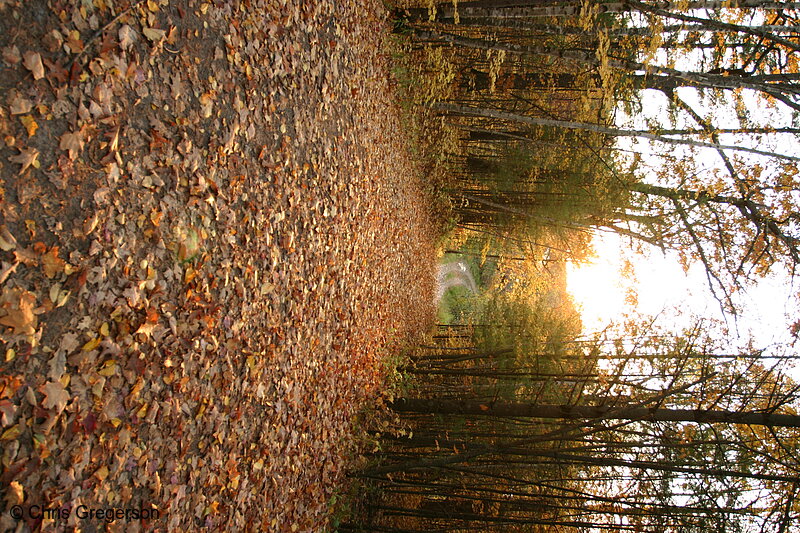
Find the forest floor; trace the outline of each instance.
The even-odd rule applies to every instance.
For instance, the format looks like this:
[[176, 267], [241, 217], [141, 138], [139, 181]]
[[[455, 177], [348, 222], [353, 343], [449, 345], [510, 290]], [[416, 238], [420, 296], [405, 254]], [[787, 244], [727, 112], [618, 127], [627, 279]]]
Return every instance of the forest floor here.
[[[77, 507], [141, 509], [151, 519], [112, 522], [108, 530], [322, 531], [329, 502], [346, 469], [355, 414], [379, 392], [383, 382], [382, 357], [430, 326], [433, 315], [435, 250], [428, 204], [406, 145], [383, 46], [388, 27], [380, 2], [284, 1], [106, 0], [0, 1], [0, 174], [3, 178], [0, 193], [0, 407], [3, 499], [0, 530], [15, 530], [23, 521], [33, 530], [105, 529], [103, 520], [79, 520]], [[37, 505], [63, 511], [44, 520], [31, 508]], [[24, 509], [21, 521], [10, 516], [15, 504]]]

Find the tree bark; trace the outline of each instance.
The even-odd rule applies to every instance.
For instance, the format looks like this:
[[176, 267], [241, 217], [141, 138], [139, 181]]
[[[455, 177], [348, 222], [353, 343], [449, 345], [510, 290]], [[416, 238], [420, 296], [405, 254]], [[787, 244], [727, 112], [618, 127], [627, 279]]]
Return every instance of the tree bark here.
[[398, 412], [406, 412], [507, 417], [526, 417], [564, 419], [596, 419], [646, 421], [660, 421], [756, 425], [772, 427], [800, 427], [800, 415], [795, 415], [746, 411], [709, 410], [703, 409], [677, 409], [633, 407], [546, 405], [516, 402], [495, 402], [486, 404], [469, 400], [406, 399], [397, 400], [391, 404], [392, 409]]
[[715, 149], [722, 149], [750, 153], [794, 161], [800, 161], [800, 157], [783, 154], [779, 154], [751, 148], [698, 141], [690, 139], [677, 139], [653, 133], [642, 132], [635, 130], [626, 130], [608, 127], [597, 124], [571, 121], [566, 121], [521, 115], [493, 109], [469, 107], [443, 103], [433, 104], [434, 109], [450, 113], [512, 121], [532, 125], [546, 126], [594, 132], [610, 136], [627, 137], [638, 137], [661, 142], [666, 144], [703, 147]]
[[[435, 15], [431, 21], [431, 11], [427, 8], [414, 8], [397, 11], [396, 16], [410, 22], [454, 22], [458, 13], [458, 19], [481, 18], [525, 18], [578, 16], [582, 11], [582, 1], [536, 0], [476, 0], [478, 1], [459, 2], [455, 10], [452, 2], [443, 2], [436, 6]], [[800, 8], [800, 2], [792, 2], [769, 0], [691, 0], [684, 3], [672, 1], [662, 1], [654, 3], [653, 8], [663, 10], [711, 10], [725, 8], [796, 9]], [[596, 2], [598, 13], [620, 13], [638, 9], [628, 1], [604, 1]]]

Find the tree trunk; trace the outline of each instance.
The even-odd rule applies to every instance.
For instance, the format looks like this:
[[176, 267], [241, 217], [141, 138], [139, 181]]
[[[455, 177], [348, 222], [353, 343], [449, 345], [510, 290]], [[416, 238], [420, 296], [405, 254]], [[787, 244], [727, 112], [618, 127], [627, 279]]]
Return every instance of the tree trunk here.
[[[459, 2], [455, 10], [452, 2], [443, 2], [436, 6], [434, 19], [431, 21], [431, 11], [427, 8], [414, 8], [397, 11], [396, 16], [410, 22], [455, 22], [457, 13], [459, 19], [480, 18], [527, 18], [550, 17], [567, 17], [580, 15], [583, 4], [580, 0], [565, 1], [553, 0], [480, 0], [476, 1]], [[652, 5], [654, 9], [680, 11], [730, 8], [795, 9], [800, 8], [800, 2], [792, 2], [769, 0], [691, 0], [687, 2], [661, 1]], [[636, 10], [640, 7], [624, 1], [597, 1], [598, 13], [620, 13]]]
[[[607, 65], [628, 75], [638, 71], [672, 80], [658, 80], [658, 86], [654, 87], [662, 90], [670, 86], [692, 86], [698, 89], [749, 89], [767, 94], [777, 99], [792, 109], [800, 110], [800, 105], [791, 99], [796, 96], [796, 87], [792, 85], [771, 84], [746, 75], [726, 75], [709, 72], [705, 73], [679, 70], [674, 68], [646, 64], [622, 58], [608, 58]], [[564, 60], [598, 67], [602, 64], [597, 58], [594, 50], [565, 50], [552, 47], [536, 45], [526, 46], [513, 43], [501, 43], [461, 36], [450, 33], [429, 31], [414, 29], [414, 34], [420, 39], [435, 42], [444, 42], [475, 49], [502, 51], [513, 54], [539, 56]]]
[[610, 136], [627, 137], [638, 137], [661, 142], [665, 144], [704, 147], [720, 150], [721, 149], [743, 152], [800, 162], [800, 157], [774, 153], [751, 148], [698, 141], [690, 139], [679, 139], [668, 137], [662, 135], [634, 130], [623, 130], [590, 123], [557, 120], [521, 115], [493, 109], [478, 108], [461, 106], [453, 104], [438, 103], [433, 105], [434, 109], [450, 113], [519, 122], [524, 124], [546, 126], [594, 132]]
[[567, 419], [597, 419], [643, 421], [661, 421], [758, 425], [770, 427], [800, 427], [800, 415], [796, 415], [742, 411], [694, 409], [677, 409], [634, 407], [544, 405], [516, 402], [494, 402], [486, 404], [469, 400], [403, 399], [398, 399], [390, 405], [396, 412], [406, 412], [507, 417], [525, 417]]

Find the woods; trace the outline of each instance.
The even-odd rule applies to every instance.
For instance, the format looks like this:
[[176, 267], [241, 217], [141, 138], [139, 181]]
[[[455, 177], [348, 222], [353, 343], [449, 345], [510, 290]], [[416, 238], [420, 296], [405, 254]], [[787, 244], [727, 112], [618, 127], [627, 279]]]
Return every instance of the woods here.
[[[791, 362], [796, 356], [794, 345], [733, 347], [731, 339], [751, 288], [770, 275], [791, 280], [800, 259], [797, 121], [798, 97], [799, 5], [790, 2], [486, 1], [402, 6], [394, 12], [395, 30], [407, 43], [408, 92], [418, 114], [423, 145], [433, 156], [429, 164], [452, 208], [454, 229], [448, 251], [471, 262], [482, 281], [479, 296], [464, 300], [467, 311], [441, 321], [431, 340], [414, 351], [401, 369], [410, 384], [388, 403], [402, 429], [375, 436], [381, 450], [358, 476], [381, 491], [363, 520], [342, 523], [339, 531], [767, 531], [782, 533], [796, 530], [800, 512], [796, 496], [800, 479], [798, 393]], [[632, 317], [623, 329], [583, 332], [580, 313], [566, 292], [567, 265], [584, 261], [599, 233], [615, 233], [636, 253], [655, 249], [676, 258], [686, 269], [697, 264], [727, 328], [699, 320], [664, 326], [656, 317]], [[774, 327], [791, 334], [791, 317]]]

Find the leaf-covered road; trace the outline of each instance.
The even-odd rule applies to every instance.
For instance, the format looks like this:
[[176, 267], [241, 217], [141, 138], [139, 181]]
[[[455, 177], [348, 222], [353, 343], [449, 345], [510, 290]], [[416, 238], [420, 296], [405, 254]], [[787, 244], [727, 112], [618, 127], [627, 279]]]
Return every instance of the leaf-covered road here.
[[14, 505], [69, 509], [68, 518], [43, 521], [26, 514], [22, 530], [103, 529], [103, 521], [79, 521], [76, 507], [158, 509], [158, 519], [113, 522], [110, 530], [194, 530], [321, 531], [329, 498], [342, 475], [353, 413], [381, 385], [378, 359], [392, 344], [426, 328], [433, 296], [433, 252], [426, 209], [397, 118], [381, 44], [386, 28], [379, 2], [306, 2], [118, 0], [27, 2], [0, 0], [0, 135], [1, 195], [0, 260], [0, 412], [4, 498], [1, 529], [19, 527], [8, 511]]

